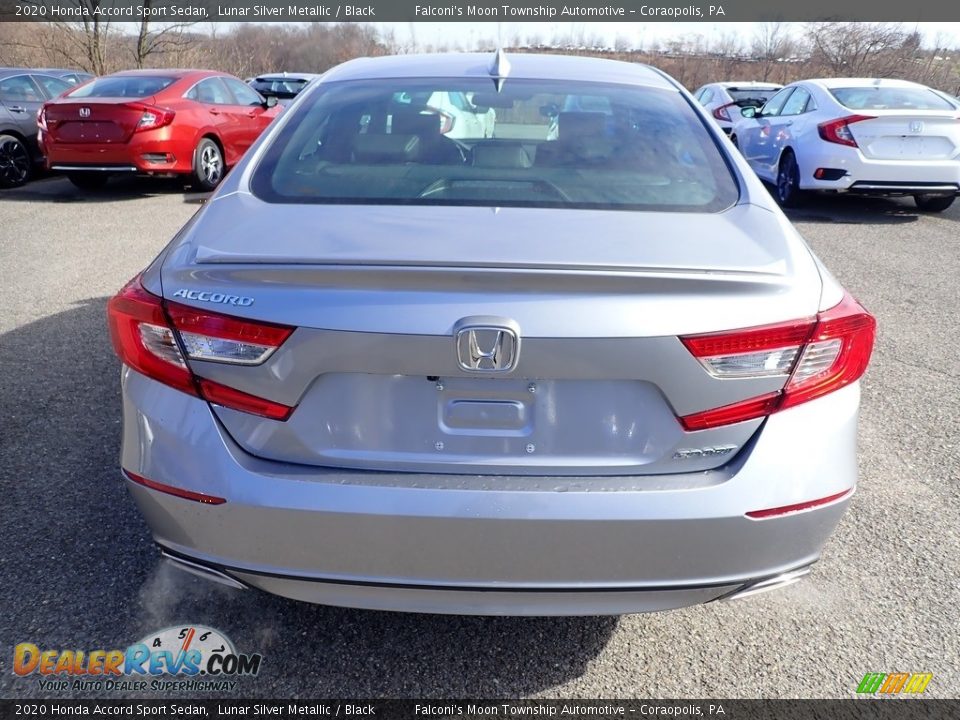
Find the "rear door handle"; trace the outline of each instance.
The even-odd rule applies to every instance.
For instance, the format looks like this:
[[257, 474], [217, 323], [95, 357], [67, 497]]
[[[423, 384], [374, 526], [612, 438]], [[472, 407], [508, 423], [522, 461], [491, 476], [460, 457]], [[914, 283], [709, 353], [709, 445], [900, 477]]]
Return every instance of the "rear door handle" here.
[[13, 105], [15, 106], [11, 106], [8, 108], [11, 112], [20, 113], [24, 113], [26, 112], [26, 108], [19, 106]]
[[216, 108], [209, 108], [209, 112], [213, 115], [219, 115], [220, 113], [220, 111]]

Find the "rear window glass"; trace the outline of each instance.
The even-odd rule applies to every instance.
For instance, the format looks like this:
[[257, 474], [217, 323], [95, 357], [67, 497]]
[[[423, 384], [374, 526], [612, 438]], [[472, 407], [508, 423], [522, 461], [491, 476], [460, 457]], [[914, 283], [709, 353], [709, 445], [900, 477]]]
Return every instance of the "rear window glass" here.
[[97, 79], [72, 91], [68, 96], [72, 98], [95, 97], [120, 97], [141, 98], [156, 94], [175, 82], [178, 78], [154, 76], [109, 76]]
[[309, 81], [304, 79], [276, 78], [258, 78], [251, 83], [251, 87], [262, 95], [267, 96], [275, 96], [283, 98], [288, 98], [293, 97], [297, 94], [306, 86]]
[[941, 96], [927, 88], [913, 88], [869, 86], [867, 87], [837, 88], [830, 89], [831, 94], [844, 106], [853, 110], [887, 109], [894, 110], [951, 110], [955, 107]]
[[739, 88], [728, 88], [727, 91], [733, 101], [742, 106], [751, 106], [760, 107], [778, 92], [780, 88], [761, 89]]
[[377, 80], [331, 83], [318, 87], [288, 120], [259, 163], [252, 180], [253, 192], [269, 202], [511, 206], [657, 210], [720, 211], [736, 202], [739, 190], [721, 151], [687, 101], [676, 91], [611, 84], [508, 80], [499, 93], [488, 78], [451, 80]]

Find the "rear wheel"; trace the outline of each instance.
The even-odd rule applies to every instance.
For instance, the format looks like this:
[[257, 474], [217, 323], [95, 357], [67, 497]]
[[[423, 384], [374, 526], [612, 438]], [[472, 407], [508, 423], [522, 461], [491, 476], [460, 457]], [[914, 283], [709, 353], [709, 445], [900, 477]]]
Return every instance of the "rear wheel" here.
[[86, 190], [95, 190], [102, 189], [107, 183], [109, 179], [109, 174], [105, 172], [97, 172], [89, 171], [87, 172], [72, 172], [67, 175], [68, 179], [78, 188]]
[[915, 202], [919, 210], [927, 212], [941, 212], [946, 210], [953, 204], [955, 197], [951, 196], [919, 195], [914, 195]]
[[194, 154], [194, 169], [191, 182], [199, 189], [204, 190], [213, 190], [220, 182], [224, 175], [224, 162], [222, 153], [216, 142], [209, 138], [203, 138], [198, 144]]
[[796, 207], [802, 202], [802, 193], [799, 186], [800, 182], [799, 169], [794, 153], [788, 150], [784, 153], [780, 163], [776, 185], [776, 197], [780, 205], [784, 207]]
[[24, 143], [17, 137], [10, 135], [0, 135], [0, 188], [13, 188], [24, 184], [29, 178], [32, 168], [32, 163], [30, 155]]

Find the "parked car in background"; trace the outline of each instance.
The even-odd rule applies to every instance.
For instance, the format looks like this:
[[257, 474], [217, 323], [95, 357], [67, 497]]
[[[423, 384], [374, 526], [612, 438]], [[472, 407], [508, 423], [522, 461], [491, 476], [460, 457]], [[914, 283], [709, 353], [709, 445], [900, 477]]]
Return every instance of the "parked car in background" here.
[[60, 78], [72, 85], [77, 85], [94, 78], [96, 76], [85, 71], [57, 68], [45, 68], [38, 71], [45, 74]]
[[739, 118], [740, 109], [746, 107], [760, 107], [776, 93], [783, 86], [772, 83], [747, 81], [749, 82], [719, 82], [706, 85], [697, 90], [694, 96], [711, 114], [716, 122], [726, 133], [730, 134], [734, 118]]
[[284, 104], [295, 97], [313, 80], [319, 76], [318, 74], [302, 73], [284, 73], [266, 74], [251, 78], [246, 81], [252, 88], [265, 97], [275, 97], [280, 103]]
[[42, 165], [43, 159], [37, 140], [37, 113], [45, 102], [74, 87], [65, 81], [39, 70], [20, 68], [0, 68], [0, 188], [11, 188], [21, 185], [27, 181], [36, 167]]
[[[592, 615], [664, 610], [783, 587], [804, 577], [848, 505], [856, 483], [859, 382], [872, 352], [875, 319], [828, 274], [744, 161], [673, 79], [640, 64], [554, 55], [439, 55], [368, 58], [345, 63], [312, 84], [154, 262], [107, 304], [113, 344], [122, 362], [122, 473], [163, 554], [181, 567], [230, 586], [249, 586], [304, 601], [390, 610], [503, 615]], [[454, 94], [497, 110], [493, 134], [454, 140], [422, 102]], [[562, 108], [556, 138], [548, 139], [553, 108]]]
[[49, 170], [65, 174], [80, 188], [100, 188], [112, 174], [122, 173], [189, 177], [197, 189], [209, 190], [218, 185], [229, 167], [235, 165], [279, 111], [274, 98], [265, 99], [238, 78], [219, 72], [189, 70], [142, 70], [121, 72], [97, 78], [43, 105], [39, 118], [40, 140]]
[[407, 107], [416, 109], [420, 114], [435, 116], [441, 133], [449, 138], [460, 139], [493, 138], [496, 115], [495, 109], [488, 106], [475, 105], [472, 98], [477, 94], [458, 91], [439, 90], [431, 93], [413, 93], [406, 91], [394, 93], [391, 103], [402, 109]]
[[949, 208], [960, 190], [960, 125], [957, 106], [937, 91], [916, 83], [900, 80], [859, 78], [833, 78], [801, 81], [786, 86], [760, 109], [744, 108], [732, 136], [749, 164], [762, 179], [775, 185], [777, 198], [783, 206], [797, 205], [806, 190], [892, 196], [913, 196], [919, 210], [939, 212]]

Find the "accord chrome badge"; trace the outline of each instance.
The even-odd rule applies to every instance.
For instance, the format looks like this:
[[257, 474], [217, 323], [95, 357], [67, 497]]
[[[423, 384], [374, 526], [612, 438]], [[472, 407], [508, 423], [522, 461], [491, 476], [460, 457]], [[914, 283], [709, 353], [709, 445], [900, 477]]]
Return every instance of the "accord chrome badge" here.
[[713, 457], [726, 455], [736, 450], [738, 446], [734, 445], [717, 445], [719, 446], [685, 449], [679, 449], [673, 454], [673, 459], [688, 459], [704, 457]]
[[516, 367], [519, 356], [520, 346], [519, 328], [516, 323], [507, 319], [482, 316], [464, 318], [457, 323], [454, 328], [457, 357], [459, 366], [463, 370], [475, 373], [509, 373]]
[[254, 304], [254, 298], [250, 297], [227, 294], [216, 292], [190, 290], [186, 289], [179, 289], [173, 295], [173, 297], [200, 301], [246, 307]]

